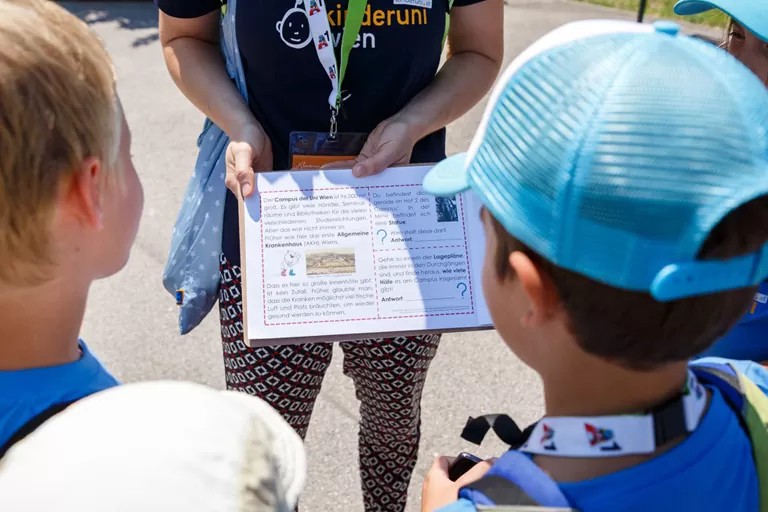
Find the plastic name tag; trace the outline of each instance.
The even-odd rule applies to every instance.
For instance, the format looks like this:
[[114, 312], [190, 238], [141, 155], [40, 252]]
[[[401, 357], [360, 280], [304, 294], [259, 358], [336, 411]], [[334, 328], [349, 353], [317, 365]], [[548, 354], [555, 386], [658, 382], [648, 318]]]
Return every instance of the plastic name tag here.
[[290, 136], [289, 144], [291, 169], [317, 169], [327, 164], [335, 162], [355, 159], [360, 153], [367, 138], [368, 134], [364, 133], [337, 133], [335, 137], [331, 138], [329, 132], [292, 132]]

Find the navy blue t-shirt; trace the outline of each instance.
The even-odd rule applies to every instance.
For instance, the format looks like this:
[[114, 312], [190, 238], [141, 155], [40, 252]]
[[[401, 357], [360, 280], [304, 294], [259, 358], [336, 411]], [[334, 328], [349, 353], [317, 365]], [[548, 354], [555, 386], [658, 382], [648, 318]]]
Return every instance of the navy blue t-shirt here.
[[[239, 47], [247, 84], [250, 107], [271, 140], [274, 156], [274, 170], [289, 169], [288, 135], [294, 131], [327, 131], [329, 127], [329, 107], [327, 101], [332, 87], [313, 46], [307, 20], [300, 0], [238, 0], [236, 26]], [[417, 94], [429, 85], [439, 67], [449, 0], [369, 0], [356, 47], [351, 50], [347, 72], [342, 88], [351, 95], [345, 103], [346, 118], [339, 118], [338, 130], [342, 132], [371, 132], [380, 122], [397, 113]], [[159, 8], [168, 15], [180, 18], [198, 17], [221, 8], [220, 0], [154, 0]], [[236, 202], [230, 192], [226, 203], [223, 251], [231, 263], [240, 264]], [[412, 163], [437, 162], [445, 157], [445, 129], [426, 137], [414, 146]], [[325, 0], [338, 61], [347, 0]], [[455, 0], [454, 7], [469, 5], [482, 0]]]

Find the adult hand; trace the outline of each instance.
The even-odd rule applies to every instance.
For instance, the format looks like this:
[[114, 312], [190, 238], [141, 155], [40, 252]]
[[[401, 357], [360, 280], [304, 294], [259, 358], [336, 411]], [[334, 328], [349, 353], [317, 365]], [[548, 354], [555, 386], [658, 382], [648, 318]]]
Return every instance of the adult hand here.
[[362, 177], [374, 175], [393, 165], [406, 164], [410, 162], [413, 147], [417, 141], [413, 134], [413, 129], [410, 124], [396, 116], [380, 123], [368, 137], [359, 155], [353, 160], [336, 162], [323, 166], [323, 169], [342, 168], [352, 167], [352, 172], [355, 177]]
[[230, 135], [230, 142], [226, 151], [226, 186], [237, 196], [247, 197], [251, 195], [254, 189], [255, 171], [271, 171], [273, 166], [273, 155], [270, 141], [259, 124], [246, 124]]
[[481, 478], [493, 465], [497, 459], [493, 458], [478, 463], [455, 482], [451, 481], [448, 476], [448, 469], [455, 458], [442, 456], [437, 458], [426, 475], [422, 490], [421, 512], [433, 512], [456, 501], [460, 488]]

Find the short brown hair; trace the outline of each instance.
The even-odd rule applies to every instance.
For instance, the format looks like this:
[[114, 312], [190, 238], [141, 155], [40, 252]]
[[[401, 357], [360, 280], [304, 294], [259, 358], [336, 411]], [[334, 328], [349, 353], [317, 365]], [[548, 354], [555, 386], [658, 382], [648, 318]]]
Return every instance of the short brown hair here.
[[116, 158], [119, 134], [114, 72], [107, 51], [86, 24], [50, 0], [0, 0], [0, 262], [0, 283], [14, 286], [39, 284], [46, 279], [52, 259], [50, 243], [54, 204], [62, 182], [89, 157], [97, 157], [110, 169]]
[[[502, 280], [512, 275], [508, 256], [513, 252], [520, 251], [532, 260], [538, 269], [550, 278], [568, 315], [571, 332], [584, 351], [636, 370], [647, 370], [666, 363], [686, 360], [701, 353], [729, 330], [747, 310], [758, 288], [745, 288], [663, 303], [655, 300], [649, 293], [628, 291], [606, 285], [552, 264], [508, 233], [496, 219], [489, 214], [498, 245], [494, 257], [496, 275]], [[698, 255], [698, 259], [726, 259], [744, 255], [759, 249], [768, 239], [768, 196], [763, 196], [747, 203], [729, 214], [713, 229]]]

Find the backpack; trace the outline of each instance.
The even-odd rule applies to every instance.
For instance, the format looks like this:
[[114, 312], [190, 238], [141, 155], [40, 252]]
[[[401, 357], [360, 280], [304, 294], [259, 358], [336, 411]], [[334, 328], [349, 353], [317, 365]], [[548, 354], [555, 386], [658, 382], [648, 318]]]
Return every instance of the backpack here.
[[[512, 449], [497, 460], [493, 467], [480, 479], [465, 486], [459, 491], [459, 497], [471, 502], [477, 510], [494, 510], [511, 512], [558, 511], [574, 511], [557, 484], [524, 453]], [[768, 512], [768, 397], [767, 393], [735, 367], [735, 362], [722, 362], [713, 358], [691, 364], [690, 368], [701, 382], [717, 388], [731, 407], [739, 414], [741, 422], [751, 441], [758, 480], [760, 512]], [[480, 440], [487, 429], [494, 428], [503, 440], [524, 437], [532, 430], [530, 426], [522, 434], [507, 416], [487, 416], [487, 427], [480, 429]], [[443, 508], [439, 512], [465, 510], [456, 503]], [[478, 437], [477, 419], [470, 418], [467, 429], [474, 422], [474, 437]], [[500, 429], [494, 423], [501, 423]]]
[[64, 402], [56, 403], [34, 416], [18, 429], [0, 448], [0, 459], [2, 459], [9, 450], [17, 443], [25, 438], [49, 419], [64, 410], [75, 401], [66, 401]]

